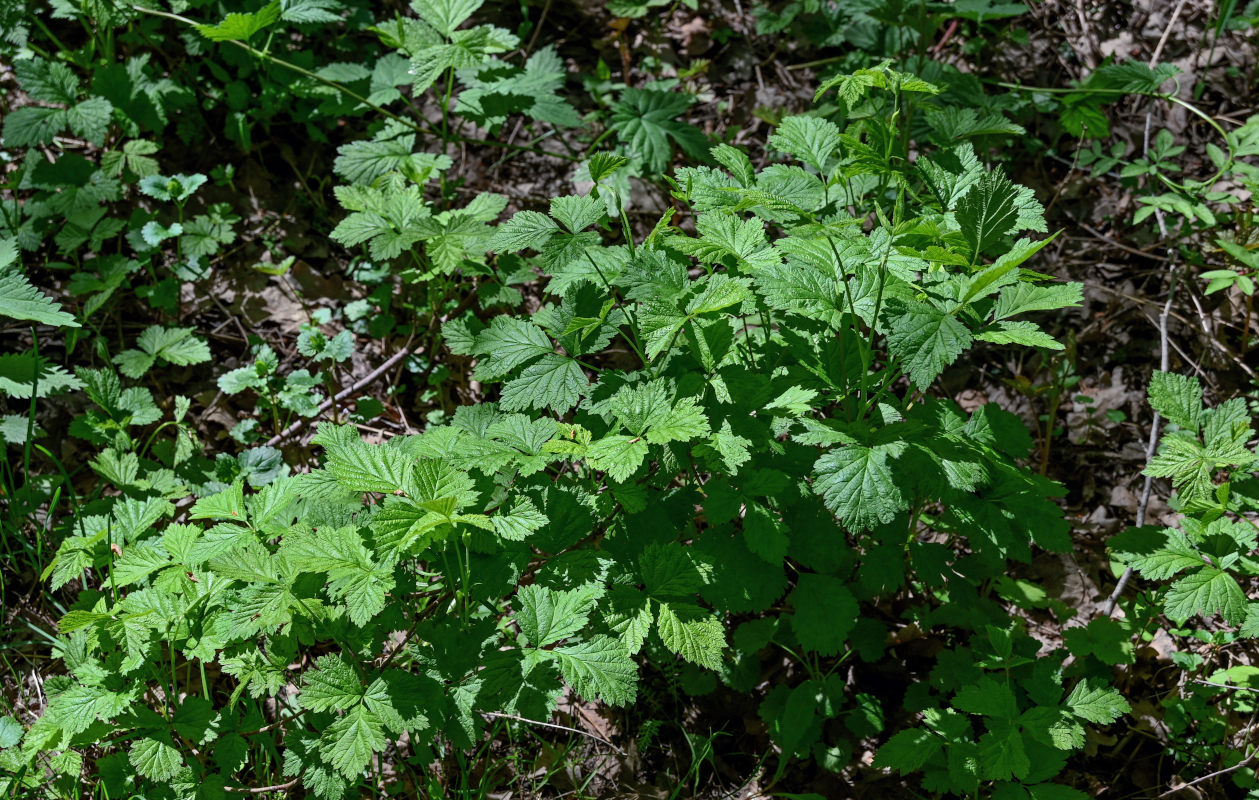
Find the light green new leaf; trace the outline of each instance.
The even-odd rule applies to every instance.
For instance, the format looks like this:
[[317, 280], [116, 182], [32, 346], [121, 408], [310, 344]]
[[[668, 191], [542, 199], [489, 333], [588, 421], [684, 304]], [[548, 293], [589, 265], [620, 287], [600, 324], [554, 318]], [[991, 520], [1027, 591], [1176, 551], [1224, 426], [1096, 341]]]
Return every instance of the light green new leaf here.
[[218, 25], [200, 24], [195, 26], [200, 33], [207, 38], [215, 41], [236, 40], [247, 40], [253, 35], [278, 21], [281, 15], [281, 3], [277, 0], [273, 0], [255, 13], [229, 13]]

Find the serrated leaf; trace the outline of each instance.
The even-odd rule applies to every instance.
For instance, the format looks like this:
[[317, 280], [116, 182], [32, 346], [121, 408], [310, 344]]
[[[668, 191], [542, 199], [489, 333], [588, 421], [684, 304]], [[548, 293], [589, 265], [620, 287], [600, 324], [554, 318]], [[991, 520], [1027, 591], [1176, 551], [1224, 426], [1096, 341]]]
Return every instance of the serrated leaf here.
[[700, 666], [716, 670], [721, 668], [725, 639], [723, 626], [715, 616], [694, 605], [660, 603], [657, 615], [657, 629], [665, 646], [687, 661]]
[[152, 780], [162, 782], [173, 778], [184, 764], [179, 750], [167, 741], [149, 736], [145, 736], [132, 743], [129, 753], [129, 760], [139, 774]]
[[636, 694], [637, 668], [620, 643], [604, 635], [599, 635], [586, 642], [563, 646], [550, 651], [555, 658], [566, 681], [584, 698], [598, 698], [613, 706], [625, 706], [635, 701]]
[[555, 590], [534, 584], [521, 588], [517, 594], [518, 609], [514, 617], [531, 645], [535, 647], [544, 647], [573, 636], [586, 626], [597, 601], [603, 596], [604, 590], [601, 584], [588, 583], [571, 590]]
[[488, 247], [491, 251], [506, 252], [515, 252], [526, 249], [541, 250], [555, 233], [559, 232], [559, 226], [547, 215], [533, 211], [521, 211], [497, 227]]
[[347, 778], [354, 778], [368, 765], [374, 753], [383, 751], [387, 743], [382, 722], [378, 716], [363, 705], [358, 705], [327, 728], [321, 737], [320, 753], [324, 760]]
[[1075, 687], [1065, 701], [1066, 707], [1076, 716], [1097, 724], [1109, 724], [1122, 715], [1131, 711], [1129, 703], [1112, 687], [1094, 687], [1088, 679], [1083, 679]]
[[821, 456], [814, 465], [814, 491], [822, 496], [826, 505], [850, 531], [859, 532], [891, 521], [896, 513], [907, 508], [907, 503], [893, 477], [888, 459], [903, 453], [904, 445], [898, 442], [888, 445], [867, 446], [855, 444], [838, 448]]
[[62, 310], [60, 305], [34, 286], [13, 261], [17, 250], [12, 240], [0, 239], [0, 315], [14, 319], [61, 327], [80, 327], [71, 314]]
[[246, 40], [256, 33], [272, 25], [281, 18], [281, 6], [279, 0], [273, 0], [255, 13], [229, 13], [218, 25], [200, 24], [195, 26], [202, 35], [213, 41], [238, 40]]
[[770, 145], [778, 151], [795, 155], [799, 160], [825, 177], [830, 159], [841, 143], [841, 132], [835, 124], [819, 117], [805, 116], [790, 116], [783, 119], [775, 129], [769, 140]]
[[973, 341], [970, 330], [953, 315], [928, 303], [913, 303], [892, 297], [886, 304], [885, 320], [882, 324], [886, 332], [889, 351], [902, 360], [905, 371], [918, 388], [926, 391], [947, 365], [953, 363]]
[[519, 377], [503, 385], [500, 405], [503, 410], [511, 412], [549, 408], [558, 414], [565, 413], [573, 408], [587, 389], [589, 382], [577, 360], [549, 352], [536, 362], [525, 368]]
[[815, 573], [802, 573], [792, 596], [794, 612], [791, 618], [792, 626], [802, 647], [823, 656], [830, 656], [838, 653], [855, 625], [859, 615], [857, 600], [844, 583], [836, 578]]
[[1156, 370], [1152, 375], [1149, 388], [1149, 400], [1152, 407], [1171, 422], [1196, 434], [1201, 426], [1202, 408], [1202, 386], [1196, 377], [1171, 373]]
[[1246, 595], [1230, 573], [1206, 565], [1202, 569], [1179, 580], [1169, 587], [1165, 599], [1165, 613], [1174, 620], [1181, 622], [1196, 614], [1219, 613], [1229, 624], [1238, 625], [1244, 621], [1247, 612]]
[[363, 687], [352, 666], [339, 656], [330, 654], [318, 657], [314, 669], [308, 669], [303, 674], [303, 686], [298, 698], [299, 706], [318, 712], [348, 709], [361, 701], [364, 693]]
[[897, 732], [878, 751], [871, 765], [877, 768], [890, 768], [904, 774], [918, 771], [937, 753], [943, 748], [944, 740], [930, 731], [918, 728]]

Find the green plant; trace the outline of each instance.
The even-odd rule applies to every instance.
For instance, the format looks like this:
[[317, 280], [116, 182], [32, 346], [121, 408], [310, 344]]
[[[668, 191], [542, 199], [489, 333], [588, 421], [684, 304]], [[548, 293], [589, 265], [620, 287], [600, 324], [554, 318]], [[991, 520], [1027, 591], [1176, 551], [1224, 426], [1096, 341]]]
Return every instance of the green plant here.
[[[882, 66], [829, 82], [840, 98], [836, 118], [786, 117], [769, 143], [792, 160], [758, 171], [731, 145], [711, 149], [716, 167], [679, 168], [675, 194], [697, 212], [694, 236], [663, 219], [647, 237], [607, 245], [599, 231], [626, 224], [601, 198], [626, 159], [596, 154], [586, 167], [595, 188], [488, 227], [504, 203], [484, 194], [466, 209], [434, 211], [419, 189], [446, 166], [396, 129], [342, 150], [338, 198], [351, 211], [332, 236], [396, 266], [414, 308], [437, 320], [470, 276], [494, 276], [521, 251], [544, 276], [542, 305], [531, 316], [450, 314], [430, 340], [477, 361], [474, 375], [498, 400], [457, 408], [446, 425], [368, 445], [348, 427], [321, 424], [322, 467], [293, 477], [265, 471], [266, 447], [191, 481], [115, 465], [136, 462], [117, 378], [107, 371], [82, 372], [98, 411], [83, 425], [112, 449], [96, 471], [111, 489], [74, 517], [50, 573], [55, 586], [90, 576], [60, 624], [64, 677], [46, 682], [50, 708], [2, 757], [29, 782], [46, 769], [69, 775], [81, 763], [64, 754], [95, 743], [111, 751], [89, 766], [110, 795], [140, 791], [176, 797], [297, 780], [321, 798], [390, 785], [376, 758], [387, 751], [418, 764], [473, 748], [490, 713], [545, 721], [567, 683], [580, 696], [624, 706], [637, 697], [639, 661], [684, 666], [683, 689], [712, 688], [701, 669], [746, 692], [768, 647], [792, 655], [792, 671], [760, 707], [780, 751], [778, 776], [800, 755], [843, 770], [853, 737], [881, 731], [888, 708], [836, 680], [840, 665], [883, 656], [888, 627], [863, 611], [876, 602], [905, 603], [902, 614], [959, 646], [905, 702], [927, 725], [895, 734], [878, 758], [942, 791], [1043, 791], [1089, 723], [1106, 724], [1126, 708], [1113, 691], [1047, 657], [980, 583], [1041, 547], [1067, 547], [1054, 485], [1019, 465], [1032, 443], [1018, 420], [990, 405], [969, 414], [931, 392], [937, 378], [976, 341], [1054, 349], [1061, 346], [1024, 315], [1078, 302], [1079, 286], [1048, 283], [1021, 265], [1045, 243], [1015, 236], [1046, 228], [1032, 193], [982, 165], [968, 144], [910, 158], [904, 127], [913, 110], [931, 109], [936, 86]], [[254, 362], [222, 377], [224, 392], [253, 388], [277, 411], [294, 378], [279, 379], [275, 352], [259, 344]], [[306, 327], [297, 346], [308, 357], [336, 364], [354, 340]], [[906, 759], [900, 743], [925, 736], [921, 758]], [[988, 670], [1005, 677], [1004, 693], [985, 691]]]
[[[1214, 644], [1226, 644], [1259, 636], [1259, 604], [1249, 601], [1241, 583], [1249, 584], [1259, 572], [1254, 556], [1258, 529], [1249, 515], [1259, 508], [1254, 471], [1259, 462], [1250, 446], [1255, 434], [1245, 398], [1235, 398], [1210, 408], [1204, 405], [1202, 387], [1197, 378], [1155, 371], [1149, 389], [1149, 404], [1170, 424], [1144, 474], [1169, 480], [1175, 492], [1170, 505], [1182, 515], [1176, 527], [1147, 526], [1129, 529], [1108, 542], [1113, 560], [1136, 571], [1146, 583], [1140, 599], [1128, 605], [1132, 616], [1143, 623], [1162, 614], [1178, 633]], [[1185, 746], [1175, 753], [1182, 765], [1225, 770], [1237, 787], [1252, 788], [1255, 784], [1255, 771], [1247, 765], [1254, 753], [1229, 744], [1234, 732], [1244, 736], [1241, 724], [1228, 721], [1226, 709], [1249, 703], [1235, 696], [1254, 680], [1247, 667], [1219, 668], [1203, 673], [1212, 663], [1190, 653], [1178, 653], [1178, 665], [1198, 684], [1164, 701]]]

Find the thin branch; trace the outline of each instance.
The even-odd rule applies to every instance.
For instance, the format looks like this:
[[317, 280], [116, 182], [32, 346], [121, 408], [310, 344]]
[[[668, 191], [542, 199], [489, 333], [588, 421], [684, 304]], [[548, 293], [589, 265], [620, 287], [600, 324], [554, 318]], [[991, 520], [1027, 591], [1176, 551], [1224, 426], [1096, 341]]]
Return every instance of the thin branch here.
[[581, 735], [604, 744], [622, 756], [627, 755], [626, 751], [607, 740], [586, 731], [557, 724], [530, 719], [515, 715], [498, 712], [483, 712], [486, 717], [508, 719], [564, 731]]
[[320, 404], [317, 414], [311, 417], [301, 417], [266, 442], [266, 446], [272, 447], [276, 446], [306, 426], [309, 422], [333, 407], [335, 403], [347, 400], [371, 384], [408, 356], [416, 351], [409, 348], [401, 348], [370, 373]]
[[223, 787], [224, 791], [233, 793], [252, 794], [260, 794], [270, 792], [286, 791], [295, 787], [300, 780], [300, 777], [291, 780], [283, 784], [261, 787], [250, 788], [240, 787]]

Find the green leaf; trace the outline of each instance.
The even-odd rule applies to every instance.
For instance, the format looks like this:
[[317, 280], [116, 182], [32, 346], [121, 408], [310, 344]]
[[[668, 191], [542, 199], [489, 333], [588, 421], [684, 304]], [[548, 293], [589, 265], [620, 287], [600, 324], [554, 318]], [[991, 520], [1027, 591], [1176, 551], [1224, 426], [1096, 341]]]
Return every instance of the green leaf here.
[[348, 709], [360, 702], [364, 693], [363, 687], [352, 666], [338, 655], [328, 654], [318, 658], [314, 668], [303, 672], [303, 686], [298, 698], [299, 705], [310, 710], [320, 712]]
[[634, 702], [636, 695], [637, 670], [633, 661], [619, 642], [604, 635], [599, 635], [586, 642], [563, 646], [547, 652], [553, 654], [566, 681], [584, 698], [597, 698], [613, 706], [625, 706]]
[[715, 616], [694, 605], [683, 603], [660, 603], [657, 615], [657, 628], [664, 645], [687, 661], [700, 666], [716, 670], [721, 668], [725, 641], [724, 628]]
[[154, 325], [147, 328], [137, 339], [138, 350], [125, 350], [113, 359], [122, 373], [134, 379], [142, 377], [158, 359], [180, 366], [202, 363], [211, 359], [211, 353], [206, 342], [193, 336], [194, 328], [166, 328], [160, 325]]
[[971, 714], [980, 714], [988, 717], [1013, 719], [1019, 715], [1016, 698], [1010, 688], [987, 676], [983, 676], [975, 683], [963, 687], [953, 698], [952, 705], [959, 710]]
[[48, 143], [68, 125], [68, 113], [65, 109], [34, 106], [25, 106], [9, 111], [5, 116], [3, 124], [3, 136], [4, 144], [9, 147], [30, 147]]
[[885, 320], [882, 324], [887, 333], [888, 350], [902, 361], [905, 371], [918, 388], [925, 391], [947, 366], [972, 344], [972, 334], [955, 316], [929, 303], [910, 302], [899, 298], [890, 298], [887, 303]]
[[544, 331], [534, 323], [514, 317], [496, 316], [487, 328], [476, 337], [472, 352], [484, 357], [478, 362], [474, 375], [477, 380], [496, 380], [509, 373], [514, 369], [543, 355], [553, 353], [554, 346]]
[[590, 195], [576, 195], [559, 197], [552, 199], [550, 205], [550, 215], [573, 234], [579, 233], [597, 222], [604, 215], [605, 211], [603, 204]]
[[1178, 622], [1183, 622], [1195, 614], [1218, 612], [1229, 624], [1238, 625], [1245, 620], [1247, 609], [1245, 594], [1237, 582], [1229, 573], [1210, 566], [1205, 566], [1200, 570], [1185, 577], [1170, 586], [1164, 601], [1167, 615]]
[[166, 740], [146, 736], [133, 742], [129, 752], [129, 760], [139, 774], [154, 781], [163, 782], [173, 778], [183, 765], [183, 760], [179, 750]]
[[495, 531], [505, 539], [516, 541], [522, 541], [545, 526], [549, 521], [547, 516], [537, 509], [529, 498], [521, 496], [516, 499], [510, 511], [498, 513], [491, 518]]
[[622, 435], [611, 435], [592, 442], [588, 447], [585, 455], [587, 463], [594, 469], [607, 472], [612, 479], [618, 482], [622, 482], [629, 478], [638, 468], [648, 453], [648, 442], [641, 437]]
[[243, 483], [240, 479], [222, 491], [212, 495], [200, 497], [189, 511], [189, 519], [211, 519], [245, 521], [246, 513], [243, 492]]
[[1195, 433], [1200, 430], [1202, 414], [1202, 388], [1198, 378], [1155, 370], [1152, 375], [1149, 390], [1149, 400], [1152, 407], [1170, 422]]
[[559, 232], [559, 226], [547, 215], [534, 211], [521, 211], [497, 227], [488, 247], [490, 251], [507, 252], [516, 252], [527, 249], [541, 250], [555, 233]]
[[791, 618], [792, 626], [802, 647], [823, 656], [832, 656], [840, 652], [859, 616], [857, 600], [843, 582], [834, 577], [812, 573], [801, 573], [792, 598], [794, 613]]
[[920, 728], [914, 728], [901, 731], [891, 737], [878, 751], [871, 765], [877, 768], [892, 768], [903, 774], [915, 772], [922, 768], [933, 756], [941, 751], [945, 741], [930, 731]]
[[72, 315], [62, 310], [60, 305], [31, 284], [16, 263], [16, 244], [10, 239], [0, 239], [0, 315], [19, 320], [60, 327], [80, 327]]
[[518, 608], [515, 618], [525, 636], [534, 647], [543, 647], [571, 637], [580, 631], [587, 625], [595, 604], [603, 595], [604, 589], [601, 584], [588, 583], [571, 590], [554, 590], [534, 584], [522, 587], [517, 594]]
[[872, 446], [854, 444], [828, 451], [814, 463], [814, 491], [822, 496], [826, 505], [850, 531], [859, 532], [891, 521], [897, 513], [909, 507], [893, 477], [889, 459], [900, 455], [904, 450], [904, 443], [897, 443]]
[[590, 382], [576, 360], [549, 352], [539, 360], [524, 369], [519, 377], [503, 385], [500, 405], [503, 410], [511, 412], [549, 408], [559, 415], [573, 409], [587, 389]]
[[1122, 715], [1131, 711], [1131, 706], [1113, 687], [1095, 688], [1087, 678], [1082, 680], [1075, 687], [1065, 701], [1065, 705], [1075, 716], [1097, 724], [1109, 724]]
[[702, 131], [689, 123], [676, 121], [678, 117], [685, 113], [694, 102], [694, 97], [685, 94], [654, 89], [625, 88], [612, 109], [612, 120], [609, 126], [627, 146], [631, 154], [640, 161], [650, 173], [661, 174], [668, 170], [672, 154], [671, 140], [677, 143], [691, 158], [701, 161], [707, 160], [708, 142]]
[[1016, 724], [1003, 720], [993, 720], [987, 733], [980, 737], [978, 744], [979, 765], [984, 778], [991, 780], [1009, 780], [1013, 778], [1025, 779], [1031, 768], [1031, 763], [1024, 746], [1023, 738]]
[[614, 173], [629, 162], [623, 155], [604, 152], [592, 154], [587, 162], [587, 170], [591, 181], [597, 183]]
[[420, 17], [444, 37], [449, 39], [457, 28], [469, 19], [483, 4], [483, 0], [413, 0], [412, 7]]
[[1065, 349], [1063, 345], [1041, 329], [1034, 322], [1021, 321], [1000, 321], [995, 328], [988, 328], [974, 335], [975, 340], [987, 341], [996, 344], [1013, 344], [1057, 350]]
[[229, 13], [218, 25], [199, 24], [195, 26], [200, 33], [207, 38], [214, 41], [239, 40], [247, 40], [253, 35], [277, 22], [281, 15], [281, 3], [277, 0], [273, 0], [255, 13]]
[[1002, 289], [993, 312], [993, 320], [997, 321], [1030, 311], [1053, 310], [1078, 305], [1082, 302], [1082, 284], [1076, 283], [1054, 284], [1041, 286], [1026, 282], [1021, 282]]
[[387, 593], [394, 588], [393, 568], [387, 563], [376, 564], [355, 527], [349, 526], [341, 528], [320, 527], [316, 529], [291, 533], [283, 540], [282, 551], [297, 572], [327, 573], [328, 579], [327, 589], [330, 596], [344, 601], [350, 618], [358, 626], [365, 625], [385, 608]]
[[320, 753], [324, 760], [347, 778], [354, 778], [368, 765], [373, 754], [384, 750], [387, 742], [382, 721], [377, 714], [371, 711], [364, 705], [358, 705], [327, 728], [321, 736]]
[[1028, 190], [1015, 185], [999, 171], [985, 173], [958, 201], [954, 212], [963, 236], [971, 247], [972, 261], [1007, 234], [1020, 230], [1046, 231], [1043, 210]]
[[790, 116], [783, 119], [769, 139], [770, 145], [778, 151], [794, 155], [802, 162], [825, 177], [830, 159], [841, 143], [841, 132], [835, 124], [819, 117], [807, 116]]

